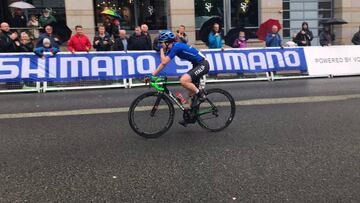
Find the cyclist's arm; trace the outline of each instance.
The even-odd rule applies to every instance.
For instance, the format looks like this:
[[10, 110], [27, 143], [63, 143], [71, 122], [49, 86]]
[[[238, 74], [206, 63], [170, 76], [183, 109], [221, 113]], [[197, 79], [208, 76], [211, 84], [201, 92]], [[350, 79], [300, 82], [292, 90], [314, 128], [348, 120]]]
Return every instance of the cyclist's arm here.
[[165, 54], [163, 48], [161, 48], [160, 51], [161, 62], [160, 64], [155, 71], [153, 71], [152, 75], [155, 76], [160, 72], [161, 72], [161, 71], [171, 60], [172, 59], [168, 56], [165, 56]]

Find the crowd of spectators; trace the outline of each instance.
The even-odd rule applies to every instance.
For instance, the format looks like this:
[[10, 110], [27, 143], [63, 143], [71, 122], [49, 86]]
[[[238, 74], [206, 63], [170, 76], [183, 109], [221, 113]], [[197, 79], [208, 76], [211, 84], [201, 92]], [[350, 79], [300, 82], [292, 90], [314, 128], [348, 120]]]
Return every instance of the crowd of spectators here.
[[[55, 18], [51, 13], [51, 9], [44, 9], [39, 19], [34, 15], [30, 16], [28, 23], [21, 9], [15, 9], [13, 14], [9, 23], [3, 21], [0, 25], [0, 53], [25, 52], [32, 52], [40, 58], [51, 57], [55, 56], [60, 50], [60, 46], [64, 43], [54, 32], [53, 25], [57, 22]], [[103, 23], [98, 26], [96, 34], [92, 40], [84, 33], [84, 28], [80, 25], [75, 26], [75, 33], [67, 42], [67, 50], [74, 54], [78, 52], [88, 52], [92, 49], [103, 52], [110, 51], [129, 51], [134, 50], [138, 51], [145, 50], [158, 50], [159, 47], [157, 37], [152, 40], [148, 26], [144, 24], [135, 27], [133, 31], [129, 34], [126, 30], [121, 28], [119, 19], [112, 20], [107, 17]], [[284, 43], [279, 33], [279, 29], [276, 25], [272, 26], [271, 32], [266, 35], [265, 42], [266, 47], [301, 46], [311, 46], [314, 36], [309, 27], [308, 23], [304, 22], [299, 32], [293, 35], [290, 41]], [[214, 23], [208, 37], [207, 45], [209, 49], [223, 49], [224, 47], [221, 27], [218, 23]], [[319, 35], [319, 41], [321, 46], [330, 46], [334, 44], [335, 36], [331, 30], [331, 26], [325, 26], [323, 30]], [[237, 38], [229, 45], [235, 48], [244, 48], [248, 47], [246, 35], [245, 31], [240, 31]], [[176, 33], [175, 41], [183, 43], [188, 43], [189, 39], [184, 25], [180, 25]], [[352, 43], [356, 45], [360, 45], [360, 27], [359, 31], [355, 33], [352, 39]], [[27, 26], [29, 28], [25, 30], [18, 29]], [[18, 83], [10, 83], [13, 85]]]

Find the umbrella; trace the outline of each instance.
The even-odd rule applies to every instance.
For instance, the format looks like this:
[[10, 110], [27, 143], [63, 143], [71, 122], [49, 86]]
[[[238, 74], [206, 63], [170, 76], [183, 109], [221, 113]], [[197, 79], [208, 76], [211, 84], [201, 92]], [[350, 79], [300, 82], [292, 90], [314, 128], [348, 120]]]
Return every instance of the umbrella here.
[[109, 15], [109, 16], [121, 19], [121, 17], [118, 12], [112, 9], [105, 9], [105, 10], [100, 13], [102, 14]]
[[349, 23], [347, 22], [346, 21], [342, 19], [333, 18], [328, 20], [324, 22], [323, 23], [323, 24], [330, 25], [340, 25]]
[[[233, 44], [236, 39], [239, 38], [239, 32], [241, 31], [245, 32], [245, 29], [242, 27], [236, 27], [238, 28], [234, 28], [230, 30], [229, 31], [227, 34], [224, 39], [225, 39], [225, 44], [231, 47], [233, 47]], [[247, 34], [246, 35], [247, 37]]]
[[53, 22], [55, 23], [50, 24], [53, 28], [53, 34], [59, 37], [60, 41], [63, 43], [69, 40], [71, 36], [72, 32], [72, 30], [67, 26], [65, 22]]
[[200, 32], [200, 39], [207, 44], [208, 42], [208, 37], [212, 29], [213, 25], [213, 24], [218, 23], [220, 26], [221, 27], [223, 21], [221, 17], [216, 17], [218, 16], [214, 17], [213, 17], [206, 21], [205, 21], [201, 27]]
[[33, 5], [26, 2], [20, 1], [16, 2], [15, 2], [9, 5], [9, 7], [23, 9], [31, 9], [35, 8]]
[[260, 40], [261, 40], [265, 41], [266, 35], [271, 32], [272, 32], [272, 28], [274, 24], [275, 25], [279, 28], [279, 30], [282, 28], [279, 21], [274, 19], [270, 19], [265, 22], [261, 24], [257, 32], [256, 33], [256, 34]]

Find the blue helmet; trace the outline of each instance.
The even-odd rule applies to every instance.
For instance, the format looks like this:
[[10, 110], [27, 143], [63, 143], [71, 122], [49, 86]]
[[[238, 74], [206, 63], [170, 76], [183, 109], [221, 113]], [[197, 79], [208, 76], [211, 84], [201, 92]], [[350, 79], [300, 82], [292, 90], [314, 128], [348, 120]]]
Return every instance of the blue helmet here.
[[175, 41], [175, 34], [169, 30], [164, 30], [166, 31], [162, 31], [159, 35], [158, 38], [158, 42], [162, 43], [163, 42], [171, 42]]

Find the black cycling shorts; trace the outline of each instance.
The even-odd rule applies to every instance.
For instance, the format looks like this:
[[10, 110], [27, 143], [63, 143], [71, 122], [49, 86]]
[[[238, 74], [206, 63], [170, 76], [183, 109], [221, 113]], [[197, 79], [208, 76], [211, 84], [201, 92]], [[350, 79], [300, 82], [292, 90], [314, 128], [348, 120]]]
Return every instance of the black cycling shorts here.
[[208, 73], [210, 68], [207, 60], [203, 60], [198, 63], [193, 65], [193, 69], [189, 70], [187, 73], [191, 78], [192, 79], [192, 83], [199, 83], [201, 78]]

